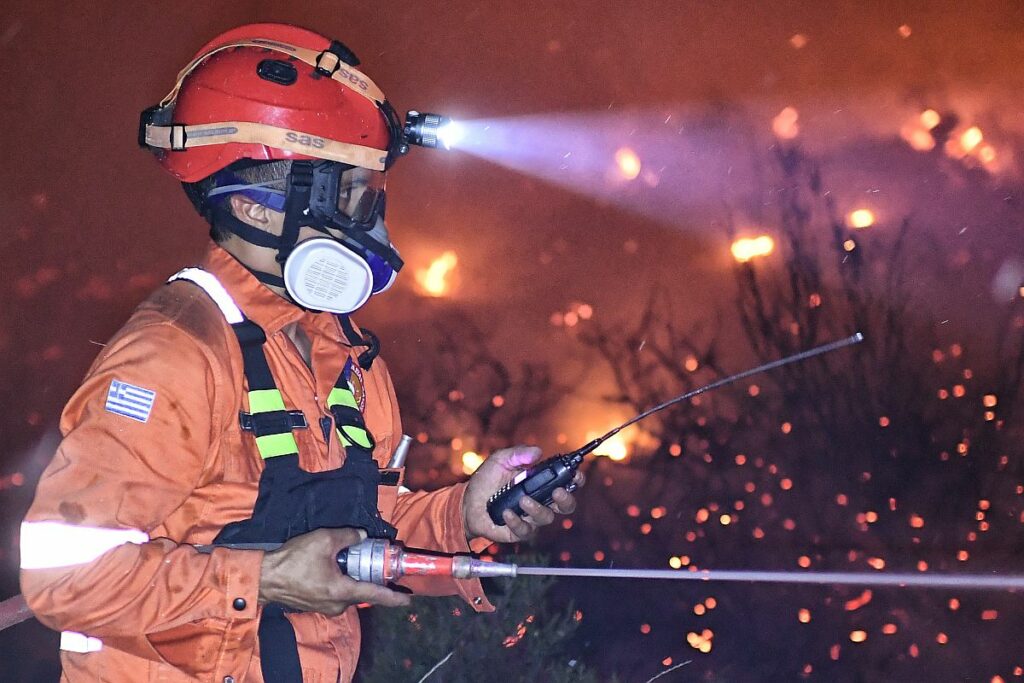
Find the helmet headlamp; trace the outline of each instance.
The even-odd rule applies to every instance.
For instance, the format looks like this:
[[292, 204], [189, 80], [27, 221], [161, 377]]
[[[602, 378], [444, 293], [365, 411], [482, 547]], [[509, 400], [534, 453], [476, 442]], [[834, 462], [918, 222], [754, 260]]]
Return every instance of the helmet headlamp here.
[[402, 136], [406, 143], [431, 148], [442, 146], [446, 149], [450, 149], [460, 141], [463, 136], [463, 130], [460, 124], [448, 117], [438, 114], [425, 112], [421, 113], [414, 110], [407, 113], [405, 124], [402, 131]]

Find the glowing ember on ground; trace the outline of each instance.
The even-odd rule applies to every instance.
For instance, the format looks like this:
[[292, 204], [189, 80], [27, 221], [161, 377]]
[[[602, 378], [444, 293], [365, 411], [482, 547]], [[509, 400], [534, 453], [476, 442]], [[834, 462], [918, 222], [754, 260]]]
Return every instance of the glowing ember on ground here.
[[920, 116], [920, 121], [922, 125], [929, 130], [935, 128], [941, 121], [941, 117], [939, 113], [932, 109], [927, 109]]
[[799, 115], [798, 111], [792, 107], [786, 107], [773, 118], [772, 123], [772, 131], [779, 139], [786, 140], [791, 140], [799, 135], [799, 127], [798, 123]]
[[976, 126], [975, 126], [968, 129], [961, 135], [960, 140], [961, 147], [967, 152], [973, 151], [983, 140], [983, 135], [980, 129]]

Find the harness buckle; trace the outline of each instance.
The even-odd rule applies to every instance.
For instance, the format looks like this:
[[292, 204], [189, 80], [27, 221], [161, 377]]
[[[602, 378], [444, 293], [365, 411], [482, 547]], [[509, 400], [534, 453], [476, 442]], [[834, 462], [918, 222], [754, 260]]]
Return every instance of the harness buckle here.
[[277, 411], [266, 413], [248, 413], [240, 410], [239, 417], [239, 423], [242, 430], [253, 432], [256, 437], [267, 435], [283, 433], [298, 429], [308, 428], [308, 423], [302, 411], [294, 410], [290, 411]]

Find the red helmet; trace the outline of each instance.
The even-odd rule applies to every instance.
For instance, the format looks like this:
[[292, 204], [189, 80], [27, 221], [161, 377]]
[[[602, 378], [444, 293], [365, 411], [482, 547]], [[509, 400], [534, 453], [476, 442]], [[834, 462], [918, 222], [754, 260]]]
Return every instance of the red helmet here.
[[153, 150], [161, 164], [182, 182], [197, 182], [239, 160], [298, 160], [321, 159], [382, 171], [408, 149], [397, 116], [378, 87], [355, 67], [359, 60], [342, 44], [302, 28], [281, 24], [251, 24], [228, 31], [206, 44], [180, 73], [174, 89], [156, 106], [143, 112], [139, 135], [140, 144]]

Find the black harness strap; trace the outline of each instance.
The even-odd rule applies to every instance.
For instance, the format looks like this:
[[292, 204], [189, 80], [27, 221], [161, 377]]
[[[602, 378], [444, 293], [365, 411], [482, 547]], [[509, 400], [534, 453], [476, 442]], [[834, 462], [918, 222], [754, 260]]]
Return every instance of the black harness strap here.
[[[394, 539], [398, 531], [382, 519], [377, 507], [377, 489], [383, 479], [371, 452], [374, 444], [348, 382], [349, 360], [337, 381], [328, 407], [336, 422], [335, 427], [345, 446], [346, 458], [344, 465], [334, 470], [309, 472], [299, 468], [299, 454], [292, 430], [306, 426], [306, 419], [299, 411], [288, 410], [274, 380], [263, 348], [266, 338], [264, 330], [241, 314], [242, 321], [230, 324], [240, 344], [249, 398], [249, 413], [242, 412], [239, 419], [243, 429], [251, 429], [265, 466], [258, 483], [258, 494], [250, 518], [228, 523], [217, 535], [213, 544], [250, 543], [282, 543], [294, 537], [319, 528], [354, 527], [364, 529], [370, 537]], [[283, 605], [271, 603], [263, 607], [258, 630], [261, 667], [264, 680], [270, 683], [302, 683], [302, 674], [294, 628], [286, 616], [290, 609]], [[200, 280], [188, 278], [205, 288]]]

